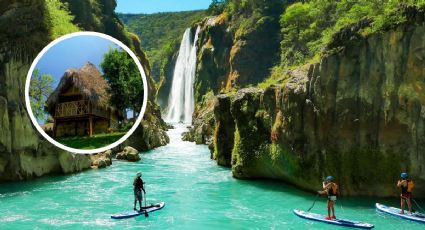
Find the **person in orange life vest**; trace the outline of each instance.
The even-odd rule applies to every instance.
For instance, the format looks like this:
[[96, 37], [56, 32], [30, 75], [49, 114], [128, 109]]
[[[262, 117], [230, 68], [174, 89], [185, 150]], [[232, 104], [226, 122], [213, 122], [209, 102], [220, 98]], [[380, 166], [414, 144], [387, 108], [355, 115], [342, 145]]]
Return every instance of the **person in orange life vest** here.
[[400, 177], [402, 178], [397, 181], [397, 187], [401, 188], [401, 193], [400, 197], [401, 201], [401, 214], [404, 214], [404, 210], [406, 201], [407, 201], [408, 209], [409, 209], [409, 213], [412, 213], [412, 207], [411, 202], [413, 185], [413, 181], [410, 180], [407, 173], [406, 172], [402, 172]]
[[[322, 183], [323, 191], [319, 191], [318, 193], [324, 195], [322, 194], [326, 194], [328, 198], [327, 203], [327, 207], [328, 215], [325, 219], [329, 220], [334, 219], [336, 219], [334, 207], [334, 204], [337, 198], [337, 188], [338, 188], [337, 184], [333, 182], [334, 178], [332, 176], [328, 176], [324, 182]], [[332, 212], [332, 217], [331, 214], [331, 210]]]

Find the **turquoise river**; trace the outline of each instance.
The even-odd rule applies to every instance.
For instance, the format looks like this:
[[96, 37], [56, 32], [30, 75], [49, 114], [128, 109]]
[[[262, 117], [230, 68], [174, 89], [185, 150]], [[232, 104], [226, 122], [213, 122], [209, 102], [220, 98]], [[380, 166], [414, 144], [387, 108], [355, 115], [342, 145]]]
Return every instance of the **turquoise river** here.
[[[248, 181], [233, 179], [229, 169], [217, 166], [211, 159], [207, 146], [181, 141], [181, 134], [185, 129], [183, 125], [169, 131], [171, 144], [143, 154], [142, 161], [135, 163], [114, 161], [112, 166], [105, 169], [91, 170], [71, 175], [61, 176], [48, 176], [33, 181], [25, 182], [0, 184], [0, 229], [140, 229], [144, 228], [159, 229], [345, 229], [302, 219], [293, 214], [294, 207], [305, 210], [311, 206], [315, 198], [314, 194], [306, 193], [280, 182], [266, 181]], [[398, 205], [397, 199], [385, 200], [377, 200], [370, 198], [342, 198], [337, 201], [336, 210], [338, 217], [364, 221], [375, 224], [375, 229], [425, 229], [425, 225], [402, 220], [376, 212], [373, 204], [377, 201], [393, 205]], [[132, 181], [136, 171], [142, 171], [146, 186], [148, 203], [165, 201], [165, 207], [161, 210], [150, 214], [147, 219], [143, 216], [122, 220], [109, 219], [111, 214], [132, 208], [133, 197], [132, 192]], [[320, 198], [311, 211], [325, 214], [325, 198]]]

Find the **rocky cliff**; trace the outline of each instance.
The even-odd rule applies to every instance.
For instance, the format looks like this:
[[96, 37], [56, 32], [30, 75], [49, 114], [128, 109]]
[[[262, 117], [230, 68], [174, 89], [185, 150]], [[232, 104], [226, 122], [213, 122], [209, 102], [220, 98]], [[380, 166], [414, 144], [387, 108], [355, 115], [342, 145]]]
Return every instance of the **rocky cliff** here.
[[[26, 179], [52, 173], [68, 173], [90, 168], [91, 162], [89, 156], [81, 155], [76, 155], [60, 150], [41, 138], [37, 131], [33, 127], [26, 111], [24, 100], [24, 88], [26, 75], [33, 60], [41, 49], [57, 36], [70, 32], [70, 28], [91, 29], [109, 34], [121, 40], [135, 50], [149, 75], [149, 68], [148, 63], [138, 44], [138, 38], [127, 34], [120, 23], [114, 15], [115, 1], [111, 0], [87, 1], [78, 1], [78, 3], [84, 3], [84, 7], [78, 12], [73, 12], [70, 17], [63, 4], [57, 0], [49, 0], [11, 1], [7, 0], [0, 3], [0, 114], [0, 181]], [[143, 130], [151, 129], [151, 132], [141, 132], [140, 137], [131, 137], [151, 148], [166, 144], [168, 139], [164, 130], [165, 126], [159, 115], [155, 104], [152, 98], [148, 105], [150, 113], [145, 115]], [[95, 20], [95, 24], [88, 23], [81, 15], [96, 16], [103, 20]], [[149, 92], [154, 95], [155, 89], [149, 76]], [[68, 2], [72, 12], [77, 1]], [[148, 138], [144, 136], [153, 133], [157, 136]], [[59, 24], [55, 21], [59, 16], [63, 17]]]
[[[341, 188], [342, 195], [395, 196], [398, 191], [394, 185], [401, 171], [408, 171], [417, 184], [414, 196], [425, 197], [425, 147], [425, 81], [425, 29], [423, 12], [419, 11], [412, 15], [409, 21], [405, 24], [366, 38], [357, 38], [339, 47], [338, 52], [330, 52], [321, 58], [320, 63], [305, 66], [295, 70], [285, 72], [281, 84], [269, 87], [264, 90], [252, 88], [242, 89], [232, 96], [226, 95], [219, 96], [215, 108], [216, 125], [214, 143], [214, 155], [222, 165], [231, 165], [234, 176], [241, 179], [256, 178], [271, 178], [283, 180], [305, 189], [313, 191], [320, 187], [320, 183], [326, 175], [334, 175]], [[346, 29], [335, 37], [350, 37]], [[229, 114], [234, 121], [228, 119]]]
[[[270, 70], [279, 60], [279, 53], [275, 51], [279, 50], [279, 38], [280, 34], [279, 17], [283, 10], [283, 5], [279, 6], [272, 12], [253, 13], [248, 16], [240, 15], [229, 15], [225, 12], [217, 16], [205, 18], [200, 24], [201, 28], [198, 43], [198, 63], [195, 84], [195, 96], [197, 103], [201, 100], [203, 95], [210, 91], [215, 93], [222, 92], [228, 92], [247, 85], [259, 83], [269, 76]], [[276, 4], [275, 0], [267, 4], [271, 5]]]
[[[197, 104], [193, 117], [193, 127], [186, 139], [191, 140], [197, 139], [210, 140], [213, 133], [212, 128], [201, 127], [205, 123], [211, 123], [211, 121], [204, 122], [206, 117], [214, 119], [212, 106], [210, 109], [204, 109], [203, 104], [209, 104], [204, 96], [209, 93], [217, 94], [231, 92], [248, 85], [254, 85], [262, 81], [270, 75], [270, 69], [275, 65], [279, 58], [279, 40], [280, 32], [278, 20], [278, 16], [282, 11], [284, 7], [280, 7], [273, 14], [253, 14], [249, 16], [237, 15], [230, 16], [225, 12], [217, 16], [205, 18], [199, 25], [201, 29], [199, 36], [197, 47], [197, 65], [195, 83], [195, 100]], [[209, 145], [209, 140], [203, 142]]]

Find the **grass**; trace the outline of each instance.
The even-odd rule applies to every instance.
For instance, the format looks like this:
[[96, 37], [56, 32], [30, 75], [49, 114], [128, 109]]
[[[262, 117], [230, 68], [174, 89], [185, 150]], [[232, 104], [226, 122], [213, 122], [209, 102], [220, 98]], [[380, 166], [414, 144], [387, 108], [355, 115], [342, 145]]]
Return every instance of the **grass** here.
[[113, 132], [115, 133], [110, 133], [98, 134], [94, 135], [91, 137], [86, 136], [84, 137], [74, 137], [58, 138], [57, 141], [69, 147], [70, 147], [78, 149], [94, 149], [103, 147], [113, 143], [119, 139], [127, 133], [125, 132]]

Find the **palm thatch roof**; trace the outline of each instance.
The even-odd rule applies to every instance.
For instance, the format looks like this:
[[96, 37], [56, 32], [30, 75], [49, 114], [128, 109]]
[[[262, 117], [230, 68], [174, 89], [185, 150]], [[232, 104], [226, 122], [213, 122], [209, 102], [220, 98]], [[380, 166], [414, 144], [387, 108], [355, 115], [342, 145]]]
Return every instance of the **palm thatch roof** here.
[[72, 86], [76, 87], [80, 92], [85, 100], [89, 100], [94, 106], [106, 107], [110, 107], [109, 102], [110, 96], [108, 92], [109, 88], [109, 85], [105, 79], [101, 75], [101, 74], [94, 64], [89, 62], [82, 67], [82, 68], [78, 70], [73, 68], [66, 70], [59, 83], [57, 87], [52, 93], [47, 100], [46, 104], [47, 109], [50, 114], [54, 115], [56, 105], [59, 101], [59, 96], [68, 89]]

